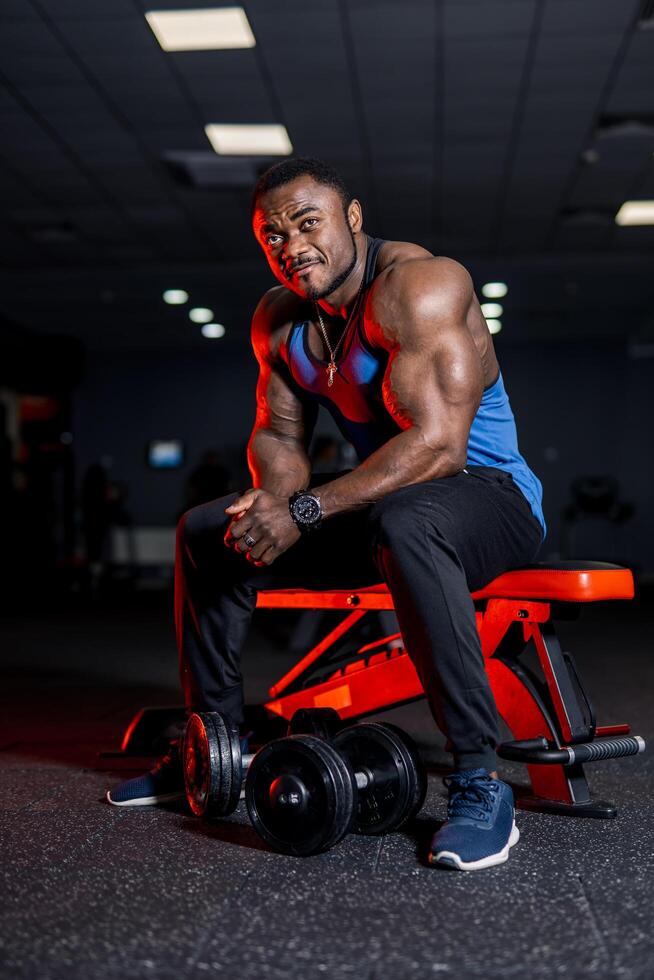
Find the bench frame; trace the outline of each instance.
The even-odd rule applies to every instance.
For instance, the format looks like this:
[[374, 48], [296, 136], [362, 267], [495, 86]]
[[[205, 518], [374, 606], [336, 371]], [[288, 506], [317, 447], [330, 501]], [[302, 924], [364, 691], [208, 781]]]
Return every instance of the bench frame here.
[[[553, 749], [611, 736], [627, 735], [631, 727], [627, 724], [597, 727], [593, 709], [582, 685], [571, 655], [562, 649], [554, 627], [553, 612], [573, 619], [580, 603], [511, 598], [486, 598], [489, 587], [474, 595], [477, 625], [489, 680], [500, 715], [517, 741], [544, 737]], [[298, 708], [329, 707], [336, 709], [343, 720], [351, 720], [425, 696], [410, 656], [402, 649], [389, 649], [389, 644], [400, 637], [400, 633], [339, 654], [344, 639], [369, 611], [394, 609], [392, 597], [382, 586], [371, 589], [316, 592], [305, 590], [260, 591], [256, 607], [271, 609], [345, 610], [345, 618], [272, 687], [265, 707], [270, 714], [289, 720]], [[517, 807], [577, 816], [614, 817], [617, 811], [612, 804], [592, 799], [582, 764], [527, 764], [533, 795], [518, 797]], [[529, 650], [539, 666], [540, 678], [522, 662]]]

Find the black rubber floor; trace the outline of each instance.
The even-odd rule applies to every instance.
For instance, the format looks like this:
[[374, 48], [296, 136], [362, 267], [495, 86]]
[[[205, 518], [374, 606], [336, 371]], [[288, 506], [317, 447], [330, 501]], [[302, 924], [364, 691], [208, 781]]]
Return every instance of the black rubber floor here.
[[[144, 594], [139, 600], [105, 602], [91, 609], [48, 612], [38, 620], [17, 614], [0, 624], [4, 670], [1, 693], [3, 727], [0, 739], [2, 978], [101, 978], [316, 978], [376, 980], [411, 977], [504, 978], [654, 978], [654, 749], [636, 758], [599, 763], [586, 768], [594, 795], [620, 804], [616, 821], [577, 820], [522, 812], [518, 816], [521, 839], [506, 865], [475, 874], [433, 870], [424, 864], [424, 850], [435, 825], [445, 815], [443, 743], [421, 702], [387, 715], [415, 735], [431, 767], [429, 798], [414, 828], [382, 839], [349, 837], [329, 853], [303, 860], [269, 853], [249, 826], [243, 804], [229, 821], [207, 827], [179, 808], [118, 810], [101, 801], [105, 789], [138, 763], [100, 759], [98, 751], [116, 746], [123, 728], [137, 706], [176, 703], [176, 662], [170, 612], [162, 598]], [[654, 737], [652, 633], [654, 602], [590, 608], [579, 622], [561, 624], [560, 633], [576, 657], [602, 723], [631, 722], [634, 733]], [[246, 660], [250, 698], [257, 699], [290, 662], [269, 639], [263, 611], [250, 638]], [[525, 784], [525, 771], [508, 765], [502, 774], [517, 785]]]

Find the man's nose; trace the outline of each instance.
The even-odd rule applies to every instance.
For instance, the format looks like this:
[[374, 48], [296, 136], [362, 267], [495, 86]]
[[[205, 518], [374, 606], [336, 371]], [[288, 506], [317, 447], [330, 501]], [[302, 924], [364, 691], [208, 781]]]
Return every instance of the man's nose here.
[[307, 244], [302, 235], [298, 233], [294, 235], [289, 236], [284, 251], [283, 256], [286, 266], [291, 268], [297, 264], [301, 264], [302, 257], [308, 254], [309, 249]]

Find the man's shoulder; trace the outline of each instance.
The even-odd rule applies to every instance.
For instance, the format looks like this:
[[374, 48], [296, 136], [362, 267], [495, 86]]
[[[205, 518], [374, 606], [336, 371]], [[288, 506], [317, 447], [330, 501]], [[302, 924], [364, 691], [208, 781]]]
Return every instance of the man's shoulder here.
[[384, 271], [398, 264], [409, 261], [424, 259], [434, 259], [433, 254], [423, 247], [417, 244], [407, 242], [386, 240], [381, 246], [377, 261], [377, 268], [378, 272]]
[[423, 300], [447, 306], [469, 303], [472, 295], [472, 280], [466, 268], [454, 259], [440, 255], [436, 256], [420, 246], [403, 242], [387, 242], [380, 251], [380, 262], [375, 284], [373, 302], [388, 302], [413, 303]]
[[256, 307], [252, 320], [252, 338], [254, 346], [262, 351], [266, 350], [270, 353], [276, 353], [285, 341], [292, 324], [308, 315], [308, 304], [282, 285], [271, 287], [263, 296]]
[[406, 281], [415, 282], [421, 278], [428, 282], [454, 286], [469, 283], [470, 277], [466, 268], [456, 260], [443, 255], [435, 255], [423, 247], [413, 243], [388, 241], [380, 249], [378, 265], [378, 277], [384, 281], [400, 284]]
[[307, 303], [287, 288], [281, 285], [272, 287], [263, 295], [256, 308], [253, 319], [262, 321], [262, 325], [270, 327], [280, 326], [284, 323], [290, 323], [307, 314]]

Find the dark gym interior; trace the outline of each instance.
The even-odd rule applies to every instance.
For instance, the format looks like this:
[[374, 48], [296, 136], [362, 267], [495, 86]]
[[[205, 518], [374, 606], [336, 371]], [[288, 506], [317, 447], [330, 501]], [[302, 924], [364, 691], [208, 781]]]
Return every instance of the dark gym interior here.
[[[651, 633], [654, 623], [654, 458], [650, 426], [654, 407], [654, 3], [640, 0], [251, 0], [240, 8], [210, 0], [148, 4], [137, 0], [0, 0], [0, 523], [2, 527], [0, 795], [2, 878], [0, 965], [6, 978], [283, 978], [511, 977], [643, 980], [654, 977], [654, 786]], [[425, 845], [445, 814], [451, 757], [423, 698], [365, 717], [398, 725], [413, 737], [428, 771], [427, 797], [418, 815], [400, 830], [376, 837], [350, 833], [332, 849], [305, 858], [276, 853], [254, 831], [244, 801], [225, 820], [198, 821], [184, 804], [116, 809], [104, 800], [106, 788], [149, 767], [181, 715], [173, 610], [174, 528], [187, 508], [251, 485], [245, 449], [254, 420], [257, 367], [250, 345], [250, 320], [259, 298], [275, 282], [249, 225], [252, 186], [266, 167], [290, 155], [318, 157], [337, 169], [362, 205], [368, 235], [419, 244], [468, 268], [487, 320], [517, 424], [520, 450], [542, 483], [547, 532], [538, 562], [608, 562], [632, 572], [635, 597], [552, 605], [560, 647], [572, 654], [599, 727], [627, 726], [648, 744], [643, 754], [590, 761], [584, 769], [592, 797], [618, 809], [608, 820], [519, 809], [520, 842], [506, 864], [473, 874], [434, 869], [425, 862]], [[269, 688], [344, 617], [342, 611], [257, 610], [243, 657], [247, 704], [267, 702]], [[165, 50], [151, 13], [224, 11], [251, 35]], [[311, 451], [316, 471], [339, 471], [357, 464], [330, 417], [321, 409]], [[280, 127], [286, 147], [226, 149], [211, 128], [247, 126]], [[121, 752], [130, 724], [142, 708], [170, 708], [144, 737]], [[530, 793], [530, 767], [504, 758], [500, 773], [518, 796]], [[352, 650], [384, 636], [383, 619], [369, 612]]]

